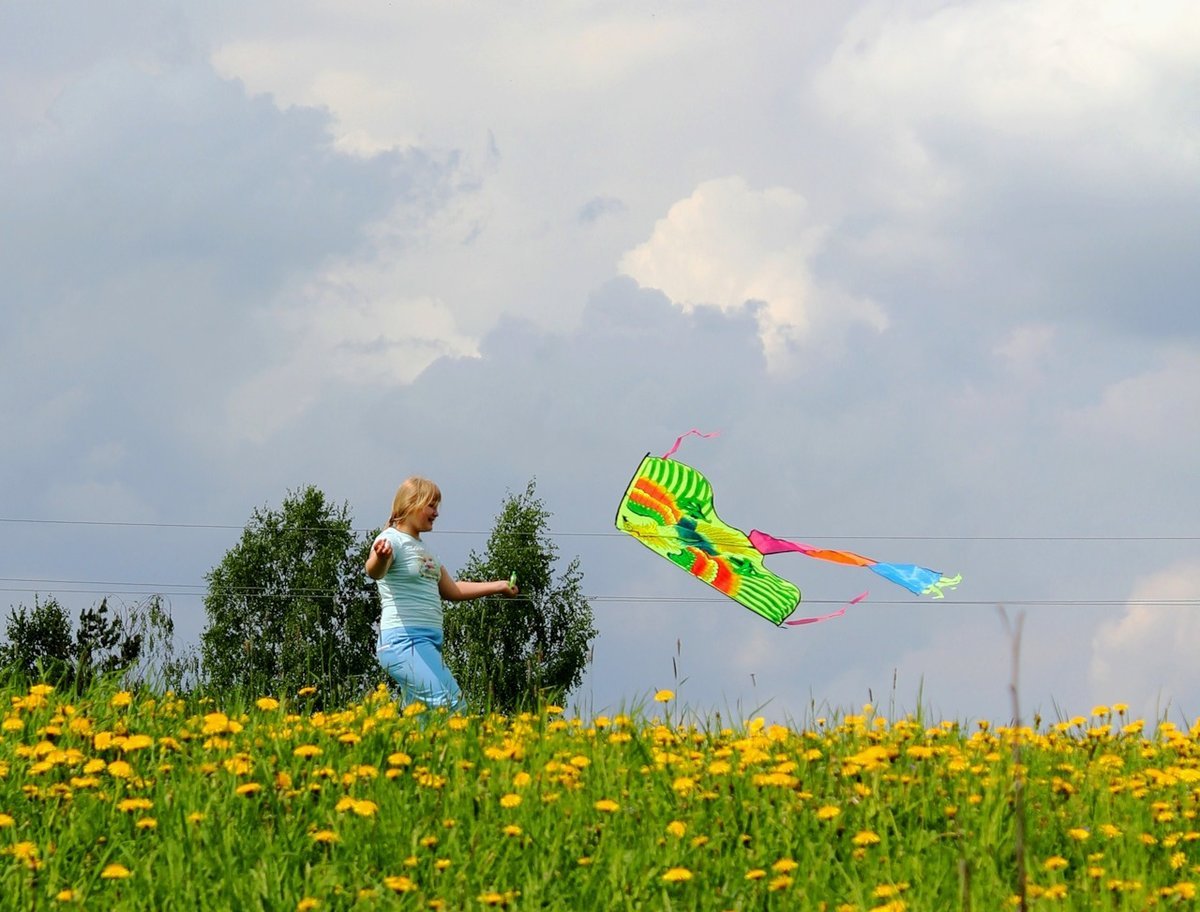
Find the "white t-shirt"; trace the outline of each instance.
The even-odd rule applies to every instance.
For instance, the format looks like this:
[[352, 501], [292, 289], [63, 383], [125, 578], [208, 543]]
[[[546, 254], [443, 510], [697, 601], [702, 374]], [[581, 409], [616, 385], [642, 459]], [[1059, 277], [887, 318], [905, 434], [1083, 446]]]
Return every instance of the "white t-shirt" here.
[[443, 609], [439, 591], [441, 565], [425, 547], [421, 541], [408, 534], [390, 527], [383, 530], [376, 540], [385, 539], [392, 545], [393, 559], [385, 575], [377, 581], [382, 605], [380, 632], [406, 628], [417, 628], [443, 630]]

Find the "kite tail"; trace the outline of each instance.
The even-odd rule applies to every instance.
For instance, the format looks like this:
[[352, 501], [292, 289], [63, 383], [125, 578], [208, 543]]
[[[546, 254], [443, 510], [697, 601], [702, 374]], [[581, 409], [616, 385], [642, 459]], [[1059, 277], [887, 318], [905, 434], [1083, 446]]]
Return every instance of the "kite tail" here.
[[932, 584], [919, 594], [928, 595], [936, 599], [944, 598], [943, 588], [955, 589], [962, 579], [962, 574], [957, 574], [952, 577], [942, 576], [937, 582]]
[[752, 530], [748, 537], [753, 547], [765, 555], [786, 552], [798, 552], [817, 559], [864, 567], [884, 578], [907, 589], [917, 595], [927, 595], [933, 598], [944, 598], [943, 588], [953, 588], [961, 582], [961, 574], [951, 577], [945, 576], [940, 572], [912, 564], [902, 564], [876, 561], [853, 552], [818, 548], [804, 543], [780, 539], [757, 530]]
[[697, 436], [703, 438], [711, 438], [719, 435], [719, 432], [714, 432], [708, 433], [702, 432], [697, 429], [692, 429], [677, 438], [673, 445], [661, 458], [668, 459], [676, 453], [680, 447], [684, 439], [691, 436]]
[[849, 601], [839, 609], [831, 613], [820, 616], [802, 618], [793, 620], [787, 620], [782, 623], [787, 626], [797, 626], [811, 624], [821, 622], [826, 620], [843, 616], [849, 606], [856, 604], [866, 599], [869, 593], [865, 591]]

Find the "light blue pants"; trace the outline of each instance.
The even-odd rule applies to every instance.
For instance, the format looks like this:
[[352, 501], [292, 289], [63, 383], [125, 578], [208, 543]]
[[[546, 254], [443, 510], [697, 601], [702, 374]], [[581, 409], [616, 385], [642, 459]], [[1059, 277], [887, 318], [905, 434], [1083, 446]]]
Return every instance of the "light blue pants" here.
[[443, 631], [432, 628], [402, 628], [381, 631], [377, 654], [378, 660], [393, 680], [399, 685], [404, 703], [419, 701], [432, 708], [444, 707], [453, 711], [465, 707], [460, 687], [442, 658]]

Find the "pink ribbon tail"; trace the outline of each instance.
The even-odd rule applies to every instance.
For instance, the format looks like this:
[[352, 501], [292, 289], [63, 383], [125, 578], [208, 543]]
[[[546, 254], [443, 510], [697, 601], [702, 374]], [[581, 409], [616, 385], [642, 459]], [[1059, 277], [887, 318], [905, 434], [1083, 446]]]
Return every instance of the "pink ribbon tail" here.
[[870, 593], [865, 591], [849, 601], [842, 607], [836, 611], [825, 615], [785, 621], [785, 626], [797, 626], [811, 624], [820, 622], [834, 618], [843, 616], [849, 606], [856, 604], [864, 600]]
[[667, 459], [677, 452], [683, 440], [690, 436], [698, 436], [704, 438], [711, 438], [719, 435], [719, 432], [705, 433], [696, 429], [692, 429], [677, 438], [674, 444], [661, 458]]

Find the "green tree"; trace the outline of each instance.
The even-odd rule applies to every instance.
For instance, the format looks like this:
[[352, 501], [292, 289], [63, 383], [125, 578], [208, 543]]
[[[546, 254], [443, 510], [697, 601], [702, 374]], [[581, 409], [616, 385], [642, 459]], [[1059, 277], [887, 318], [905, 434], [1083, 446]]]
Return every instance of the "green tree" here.
[[515, 598], [495, 596], [467, 602], [445, 604], [445, 658], [471, 705], [507, 712], [543, 701], [560, 702], [581, 683], [595, 634], [592, 609], [580, 590], [583, 577], [577, 556], [555, 580], [554, 572], [559, 552], [546, 530], [550, 514], [536, 495], [533, 479], [522, 494], [507, 495], [482, 555], [472, 551], [460, 576], [464, 580], [506, 578], [515, 573], [520, 594]]
[[28, 681], [41, 680], [60, 688], [83, 692], [99, 677], [120, 673], [129, 687], [153, 677], [164, 687], [180, 689], [186, 663], [174, 655], [172, 618], [163, 606], [161, 597], [156, 595], [129, 606], [111, 607], [107, 597], [94, 607], [84, 608], [74, 624], [68, 610], [52, 596], [44, 601], [35, 598], [32, 610], [21, 604], [11, 608], [6, 622], [5, 641], [0, 647], [0, 666]]
[[306, 686], [316, 686], [320, 705], [334, 705], [383, 675], [375, 657], [376, 628], [379, 612], [376, 589], [362, 568], [373, 536], [355, 537], [347, 505], [333, 506], [315, 486], [287, 493], [280, 509], [256, 508], [238, 543], [207, 576], [209, 587], [204, 601], [208, 623], [201, 636], [202, 675], [206, 686], [220, 691], [238, 689], [248, 694], [293, 693]]

